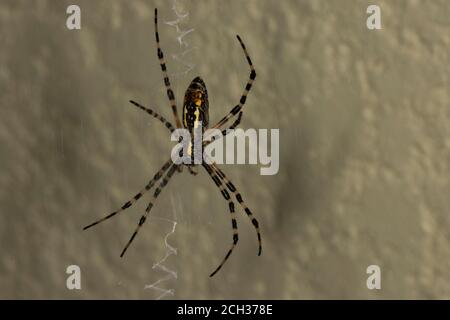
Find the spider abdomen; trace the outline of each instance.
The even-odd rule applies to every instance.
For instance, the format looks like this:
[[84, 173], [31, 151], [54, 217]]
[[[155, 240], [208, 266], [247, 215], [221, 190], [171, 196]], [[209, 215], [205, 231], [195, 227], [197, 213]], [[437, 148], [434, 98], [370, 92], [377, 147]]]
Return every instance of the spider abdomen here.
[[208, 127], [209, 123], [209, 106], [207, 90], [204, 81], [199, 77], [195, 77], [197, 78], [193, 79], [186, 91], [184, 99], [183, 108], [183, 123], [184, 127], [188, 129], [192, 133], [195, 128], [199, 127], [201, 122], [202, 130], [203, 133]]

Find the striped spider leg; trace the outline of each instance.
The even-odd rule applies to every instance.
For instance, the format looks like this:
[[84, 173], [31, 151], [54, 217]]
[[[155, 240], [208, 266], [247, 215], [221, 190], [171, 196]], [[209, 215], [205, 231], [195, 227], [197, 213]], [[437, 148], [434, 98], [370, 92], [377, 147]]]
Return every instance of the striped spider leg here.
[[246, 57], [246, 58], [251, 70], [249, 78], [244, 90], [243, 94], [242, 94], [238, 105], [237, 105], [224, 117], [212, 128], [219, 128], [224, 124], [229, 121], [229, 119], [239, 113], [241, 110], [246, 101], [247, 96], [249, 92], [256, 77], [256, 72], [254, 68], [250, 57], [245, 46], [245, 45], [239, 35], [237, 35], [237, 38], [240, 43]]
[[205, 162], [201, 165], [203, 166], [214, 182], [219, 189], [222, 195], [228, 203], [229, 207], [230, 215], [232, 223], [233, 235], [233, 241], [231, 246], [227, 253], [219, 265], [209, 276], [212, 277], [220, 270], [227, 260], [231, 254], [238, 241], [238, 230], [234, 204], [231, 199], [229, 194], [223, 185], [221, 180], [214, 171], [213, 167]]
[[172, 164], [170, 168], [166, 174], [163, 178], [159, 185], [155, 190], [153, 195], [153, 199], [148, 205], [143, 216], [142, 215], [135, 230], [130, 239], [123, 250], [120, 256], [120, 257], [124, 257], [123, 256], [132, 242], [136, 236], [139, 230], [145, 222], [149, 213], [153, 207], [154, 204], [161, 192], [168, 183], [173, 175], [177, 170], [178, 165]]
[[[230, 256], [236, 245], [238, 241], [238, 228], [236, 219], [235, 214], [235, 208], [234, 203], [231, 199], [227, 189], [233, 194], [240, 205], [244, 210], [252, 223], [255, 229], [257, 235], [259, 246], [258, 252], [258, 256], [260, 256], [262, 251], [261, 236], [259, 228], [259, 224], [256, 218], [254, 218], [252, 213], [243, 200], [241, 194], [237, 190], [233, 183], [229, 180], [223, 172], [215, 163], [209, 164], [205, 162], [202, 164], [220, 191], [225, 200], [228, 201], [233, 231], [233, 242], [230, 248], [220, 264], [219, 265], [210, 276], [211, 277], [215, 275], [222, 267]], [[224, 186], [225, 183], [226, 189]]]
[[[221, 131], [222, 137], [224, 137], [233, 130], [240, 124], [243, 113], [244, 112], [240, 111], [238, 117], [234, 122], [229, 128], [224, 129]], [[211, 136], [213, 137], [205, 137], [205, 141], [203, 143], [204, 148], [213, 142], [219, 138], [215, 136]]]
[[128, 101], [140, 109], [146, 112], [163, 123], [172, 134], [175, 129], [174, 129], [173, 125], [162, 116], [156, 112], [149, 108], [145, 107], [138, 103], [132, 100]]
[[170, 82], [165, 61], [163, 52], [161, 48], [160, 43], [158, 28], [157, 10], [155, 7], [155, 15], [154, 19], [155, 31], [155, 37], [157, 45], [157, 54], [161, 68], [164, 78], [164, 82], [166, 89], [167, 95], [170, 103], [177, 128], [181, 128], [182, 127], [180, 119], [178, 114], [175, 97]]
[[257, 235], [259, 247], [258, 252], [258, 256], [260, 256], [262, 251], [261, 237], [258, 220], [255, 218], [250, 210], [246, 205], [241, 195], [237, 190], [233, 183], [229, 180], [221, 169], [214, 162], [211, 166], [215, 171], [217, 175], [225, 184], [227, 188], [235, 197], [238, 202], [245, 212], [252, 223]]
[[[144, 188], [135, 195], [132, 199], [128, 201], [119, 209], [99, 220], [98, 220], [83, 228], [85, 230], [98, 224], [110, 218], [132, 206], [136, 202], [148, 191], [153, 187], [155, 183], [159, 181], [163, 175], [165, 173], [172, 163], [171, 159], [168, 159], [161, 168], [148, 183]], [[149, 108], [147, 108], [132, 100], [130, 100], [131, 103], [140, 109], [146, 112], [163, 123], [171, 133], [174, 131], [173, 125], [162, 116], [156, 112]]]
[[125, 203], [121, 208], [102, 218], [84, 227], [83, 230], [88, 229], [104, 221], [129, 208], [136, 202], [149, 190], [153, 187], [155, 183], [159, 181], [165, 172], [168, 170], [172, 163], [172, 159], [169, 159], [154, 176], [143, 189], [136, 194], [133, 198]]

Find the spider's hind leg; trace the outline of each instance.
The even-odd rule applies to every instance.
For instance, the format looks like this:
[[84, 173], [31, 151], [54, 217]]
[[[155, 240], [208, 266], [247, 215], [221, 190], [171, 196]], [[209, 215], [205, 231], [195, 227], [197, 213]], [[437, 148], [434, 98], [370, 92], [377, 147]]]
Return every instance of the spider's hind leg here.
[[144, 195], [147, 191], [151, 189], [154, 185], [163, 175], [168, 169], [172, 163], [172, 159], [169, 159], [154, 176], [143, 189], [139, 192], [131, 199], [124, 204], [121, 208], [102, 218], [84, 227], [83, 230], [85, 230], [94, 226], [106, 220], [127, 209], [130, 207]]
[[124, 248], [120, 256], [121, 258], [124, 255], [128, 248], [131, 244], [138, 233], [139, 230], [146, 220], [148, 215], [154, 204], [157, 198], [160, 194], [161, 192], [170, 180], [173, 175], [177, 169], [178, 166], [173, 164], [163, 178], [159, 185], [155, 190], [153, 196], [153, 201], [150, 202], [147, 207], [144, 214], [140, 219], [136, 228], [132, 236]]
[[238, 241], [238, 232], [237, 223], [235, 215], [235, 209], [233, 201], [231, 199], [229, 194], [222, 184], [221, 179], [217, 176], [212, 167], [208, 164], [204, 162], [202, 165], [206, 170], [216, 185], [220, 190], [223, 197], [228, 201], [231, 218], [233, 233], [233, 242], [229, 250], [222, 261], [216, 269], [209, 276], [212, 277], [220, 270], [227, 260], [231, 254]]
[[262, 240], [259, 225], [259, 223], [250, 210], [246, 205], [241, 195], [234, 185], [226, 176], [222, 170], [218, 168], [216, 164], [212, 164], [212, 167], [219, 177], [220, 179], [224, 181], [227, 188], [233, 194], [240, 205], [244, 210], [251, 222], [255, 230], [257, 237], [259, 246], [258, 251], [258, 256], [260, 256], [262, 252]]

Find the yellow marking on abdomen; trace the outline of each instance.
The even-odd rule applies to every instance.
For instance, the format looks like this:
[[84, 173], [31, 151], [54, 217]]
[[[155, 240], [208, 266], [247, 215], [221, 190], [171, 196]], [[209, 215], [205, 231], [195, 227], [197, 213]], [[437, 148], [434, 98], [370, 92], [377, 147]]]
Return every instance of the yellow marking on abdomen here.
[[187, 108], [184, 108], [184, 118], [183, 116], [184, 120], [184, 125], [186, 129], [188, 127], [187, 122]]
[[194, 113], [195, 117], [194, 124], [194, 128], [198, 128], [199, 122], [200, 112], [201, 111], [197, 108], [195, 112]]

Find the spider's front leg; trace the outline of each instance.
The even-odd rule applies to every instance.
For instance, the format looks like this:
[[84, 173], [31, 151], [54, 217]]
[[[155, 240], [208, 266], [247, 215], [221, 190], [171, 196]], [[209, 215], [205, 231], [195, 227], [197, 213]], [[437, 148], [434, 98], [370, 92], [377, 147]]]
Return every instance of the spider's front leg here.
[[237, 35], [237, 38], [240, 43], [245, 55], [251, 71], [250, 72], [249, 78], [246, 85], [243, 93], [239, 101], [239, 104], [234, 107], [231, 111], [216, 124], [213, 128], [219, 128], [229, 121], [229, 119], [239, 113], [243, 107], [246, 101], [247, 96], [251, 88], [256, 77], [256, 72], [253, 65], [250, 57], [248, 53], [245, 45], [239, 35]]
[[167, 96], [169, 100], [175, 121], [176, 127], [180, 128], [182, 127], [180, 119], [178, 113], [174, 93], [171, 86], [168, 74], [163, 52], [160, 45], [160, 39], [159, 37], [158, 26], [157, 9], [155, 8], [154, 14], [154, 18], [155, 38], [157, 46], [157, 54], [164, 79], [164, 83], [166, 88]]

